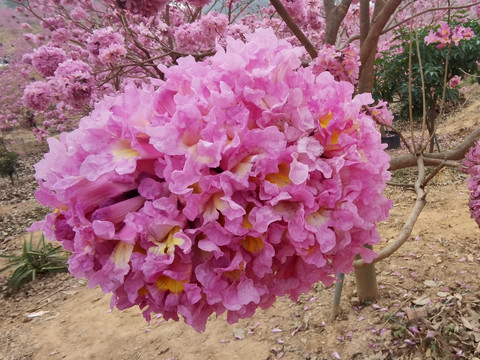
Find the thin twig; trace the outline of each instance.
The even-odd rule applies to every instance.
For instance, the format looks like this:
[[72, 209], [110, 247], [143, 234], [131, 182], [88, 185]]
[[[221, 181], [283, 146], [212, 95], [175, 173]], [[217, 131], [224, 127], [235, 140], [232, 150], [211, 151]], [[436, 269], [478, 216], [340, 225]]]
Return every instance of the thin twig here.
[[[413, 149], [415, 154], [417, 154], [416, 143], [415, 144], [414, 133], [413, 110], [412, 104], [413, 102], [412, 95], [412, 44], [413, 36], [412, 38], [413, 28], [413, 21], [410, 28], [409, 56], [408, 54], [408, 93], [409, 115], [410, 133], [411, 136]], [[413, 12], [413, 0], [411, 1], [412, 7], [412, 14]]]
[[431, 181], [433, 178], [433, 177], [437, 175], [439, 171], [441, 171], [445, 166], [446, 160], [445, 160], [435, 168], [425, 179], [422, 184], [424, 186], [426, 186], [430, 180]]
[[[423, 103], [422, 106], [422, 128], [420, 144], [422, 145], [424, 141], [425, 134], [427, 122], [427, 109], [425, 81], [423, 68], [420, 49], [418, 37], [418, 34], [415, 30], [415, 36], [417, 55], [418, 61], [421, 80], [422, 98]], [[414, 141], [413, 138], [412, 136], [412, 141]], [[413, 23], [412, 21], [412, 25], [413, 27]]]
[[373, 114], [373, 113], [369, 107], [365, 105], [363, 105], [363, 109], [368, 115], [372, 117], [375, 122], [381, 126], [387, 127], [390, 130], [394, 132], [398, 135], [399, 135], [402, 141], [411, 154], [415, 154], [414, 150], [411, 147], [409, 143], [408, 143], [403, 135], [400, 130], [396, 129], [393, 125], [390, 125], [386, 123], [377, 115]]
[[414, 184], [412, 183], [406, 184], [390, 182], [391, 181], [387, 181], [386, 184], [390, 186], [399, 187], [410, 189], [414, 189]]
[[[388, 257], [396, 251], [407, 241], [420, 214], [426, 204], [425, 193], [423, 187], [423, 183], [425, 179], [425, 168], [423, 155], [419, 154], [417, 158], [418, 175], [414, 186], [417, 197], [416, 201], [399, 235], [393, 243], [380, 251], [377, 257], [371, 263], [375, 263]], [[354, 261], [353, 266], [354, 268], [358, 268], [368, 265], [363, 259]]]

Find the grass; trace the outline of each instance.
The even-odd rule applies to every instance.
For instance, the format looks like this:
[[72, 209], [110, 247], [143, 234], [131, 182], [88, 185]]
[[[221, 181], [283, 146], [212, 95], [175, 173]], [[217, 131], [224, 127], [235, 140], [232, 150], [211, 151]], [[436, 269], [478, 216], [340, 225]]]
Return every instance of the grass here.
[[46, 241], [43, 233], [37, 244], [34, 244], [32, 233], [29, 240], [25, 239], [23, 244], [22, 251], [19, 255], [0, 255], [0, 258], [6, 259], [7, 265], [0, 270], [0, 273], [10, 269], [14, 269], [8, 280], [7, 285], [7, 292], [12, 293], [16, 292], [25, 284], [36, 279], [37, 275], [41, 274], [57, 272], [66, 272], [68, 269], [66, 254], [61, 246], [56, 246], [51, 243]]

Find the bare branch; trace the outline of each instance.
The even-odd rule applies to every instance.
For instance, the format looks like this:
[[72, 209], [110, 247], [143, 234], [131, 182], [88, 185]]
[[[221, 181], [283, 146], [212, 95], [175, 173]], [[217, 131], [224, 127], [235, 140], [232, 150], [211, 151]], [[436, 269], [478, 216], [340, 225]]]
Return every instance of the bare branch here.
[[338, 31], [342, 22], [346, 15], [351, 4], [351, 0], [342, 0], [340, 4], [336, 6], [333, 0], [323, 0], [325, 15], [328, 19], [325, 30], [324, 41], [326, 44], [335, 45], [337, 39]]
[[415, 15], [405, 19], [389, 27], [384, 29], [382, 33], [385, 33], [392, 30], [397, 27], [398, 27], [403, 24], [407, 23], [416, 18], [422, 15], [432, 12], [446, 10], [458, 10], [470, 8], [474, 6], [479, 5], [480, 3], [479, 1], [478, 1], [471, 4], [461, 6], [443, 7], [432, 8], [416, 13]]
[[396, 183], [387, 181], [386, 185], [397, 187], [401, 187], [407, 189], [414, 189], [414, 184], [408, 183], [409, 184]]
[[444, 161], [436, 167], [424, 180], [422, 184], [422, 186], [424, 186], [425, 187], [428, 183], [430, 181], [438, 174], [438, 172], [442, 170], [445, 166], [446, 161]]
[[[447, 159], [446, 165], [449, 165], [448, 160], [462, 160], [468, 151], [480, 138], [480, 127], [472, 132], [459, 144], [453, 149], [437, 153], [432, 153], [424, 154], [424, 159], [425, 165], [438, 165]], [[390, 161], [390, 171], [404, 168], [413, 167], [417, 164], [416, 159], [412, 154], [407, 154], [392, 158]]]
[[[414, 186], [417, 197], [416, 201], [409, 216], [406, 221], [399, 235], [393, 243], [380, 251], [377, 257], [372, 261], [375, 263], [388, 257], [400, 248], [408, 239], [419, 216], [426, 204], [425, 193], [423, 188], [423, 184], [425, 180], [425, 167], [423, 155], [419, 155], [417, 159], [418, 172], [418, 176]], [[363, 259], [354, 261], [353, 266], [355, 269], [368, 265]]]
[[380, 118], [372, 112], [370, 108], [368, 106], [364, 105], [362, 108], [367, 114], [373, 118], [373, 119], [378, 125], [383, 126], [389, 129], [399, 135], [403, 143], [412, 155], [416, 153], [414, 150], [406, 140], [402, 133], [391, 125], [390, 125], [386, 123]]
[[313, 59], [317, 57], [318, 53], [312, 44], [292, 18], [281, 2], [280, 0], [270, 0], [270, 2], [282, 19], [297, 38], [307, 51], [312, 58]]
[[378, 39], [382, 32], [384, 27], [398, 6], [401, 4], [402, 0], [389, 0], [384, 6], [378, 15], [372, 21], [370, 25], [370, 29], [368, 34], [365, 39], [360, 51], [360, 60], [363, 65], [369, 57], [376, 46]]

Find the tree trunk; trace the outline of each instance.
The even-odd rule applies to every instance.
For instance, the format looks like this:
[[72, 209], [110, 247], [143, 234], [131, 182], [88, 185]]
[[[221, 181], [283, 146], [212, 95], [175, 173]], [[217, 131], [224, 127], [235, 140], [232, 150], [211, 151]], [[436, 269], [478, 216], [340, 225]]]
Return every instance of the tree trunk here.
[[324, 39], [324, 44], [335, 45], [337, 39], [338, 31], [343, 20], [347, 13], [350, 6], [352, 0], [342, 0], [340, 4], [336, 6], [334, 0], [323, 0], [324, 6], [325, 15], [327, 19], [325, 32]]
[[[360, 58], [361, 63], [357, 93], [372, 92], [374, 76], [373, 78], [374, 61], [377, 51], [377, 46], [379, 38], [385, 25], [401, 2], [402, 0], [376, 1], [372, 20], [370, 23], [370, 17], [369, 13], [370, 7], [370, 2], [366, 0], [361, 0], [360, 7], [360, 41], [361, 39]], [[368, 264], [355, 270], [355, 274], [358, 298], [363, 302], [377, 298], [378, 294], [378, 287], [376, 277], [375, 264]]]
[[[370, 16], [370, 2], [367, 0], [361, 0], [360, 5], [360, 45], [361, 49], [366, 45], [370, 47], [368, 55], [361, 60], [358, 88], [358, 93], [372, 92], [374, 77], [374, 64], [377, 48], [378, 40], [381, 32], [379, 32], [377, 38], [366, 44], [366, 40], [369, 35], [371, 35]], [[385, 5], [383, 1], [377, 1], [375, 4], [372, 23], [377, 18], [379, 14], [383, 9], [384, 5]]]
[[357, 296], [362, 303], [367, 301], [371, 301], [378, 298], [378, 285], [377, 283], [375, 265], [373, 264], [368, 264], [355, 270], [355, 275], [357, 292]]

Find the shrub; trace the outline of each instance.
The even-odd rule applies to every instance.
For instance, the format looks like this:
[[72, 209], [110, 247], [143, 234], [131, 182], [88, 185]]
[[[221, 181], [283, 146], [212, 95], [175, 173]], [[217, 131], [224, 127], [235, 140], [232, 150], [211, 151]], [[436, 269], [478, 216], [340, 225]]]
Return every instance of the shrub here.
[[13, 185], [14, 181], [14, 174], [16, 174], [16, 169], [18, 165], [18, 160], [19, 154], [15, 152], [11, 152], [5, 149], [0, 149], [0, 177], [9, 177]]
[[[412, 82], [412, 108], [414, 118], [421, 118], [423, 113], [422, 85], [420, 73], [421, 69], [424, 75], [427, 112], [430, 120], [436, 116], [436, 108], [442, 98], [444, 86], [445, 72], [445, 63], [448, 56], [447, 82], [457, 76], [463, 77], [467, 74], [474, 75], [479, 72], [477, 62], [480, 58], [480, 24], [476, 21], [469, 21], [462, 23], [452, 21], [449, 27], [454, 28], [460, 24], [466, 28], [471, 28], [476, 35], [468, 40], [464, 39], [450, 46], [443, 46], [436, 43], [428, 43], [427, 39], [437, 27], [426, 27], [415, 30], [412, 35], [412, 72], [411, 76]], [[409, 80], [408, 82], [410, 29], [403, 29], [397, 33], [393, 46], [376, 61], [374, 92], [374, 97], [388, 101], [398, 103], [398, 110], [402, 118], [409, 118]], [[445, 101], [456, 102], [459, 96], [458, 90], [447, 86], [445, 97]], [[417, 40], [422, 63], [421, 68], [418, 62]]]

